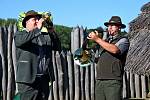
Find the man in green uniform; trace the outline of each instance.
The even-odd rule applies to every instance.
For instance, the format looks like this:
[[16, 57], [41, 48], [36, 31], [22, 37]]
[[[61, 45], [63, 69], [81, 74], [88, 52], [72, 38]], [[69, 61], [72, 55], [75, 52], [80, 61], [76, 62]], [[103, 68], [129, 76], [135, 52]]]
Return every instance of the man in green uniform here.
[[120, 32], [122, 31], [120, 30], [126, 27], [124, 24], [122, 24], [121, 18], [118, 16], [112, 16], [109, 22], [105, 22], [104, 25], [108, 27], [108, 32], [109, 36], [108, 37], [105, 41], [97, 36], [95, 33], [96, 32], [97, 34], [97, 31], [89, 33], [88, 39], [94, 40], [94, 41], [100, 45], [99, 59], [97, 64], [97, 68], [96, 85], [95, 89], [96, 91], [96, 100], [121, 100], [122, 98], [122, 79], [123, 71], [125, 63], [126, 57], [129, 47], [129, 41], [127, 37], [123, 36], [121, 36]]

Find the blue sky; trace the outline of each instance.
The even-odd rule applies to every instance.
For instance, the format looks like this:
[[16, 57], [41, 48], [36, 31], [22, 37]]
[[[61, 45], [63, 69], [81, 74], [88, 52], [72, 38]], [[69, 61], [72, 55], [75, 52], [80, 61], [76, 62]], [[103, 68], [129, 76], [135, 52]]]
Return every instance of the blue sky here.
[[72, 27], [78, 26], [77, 25], [89, 28], [95, 28], [99, 26], [106, 27], [102, 24], [107, 21], [111, 18], [112, 15], [117, 15], [121, 17], [122, 18], [122, 22], [127, 25], [126, 31], [127, 29], [128, 31], [128, 23], [138, 16], [141, 12], [140, 10], [141, 8], [144, 4], [149, 2], [149, 0], [1, 0], [0, 12], [0, 18], [18, 18], [18, 14], [21, 12], [25, 12], [32, 9], [38, 11], [49, 11], [51, 12], [53, 16], [53, 20], [54, 24], [62, 25]]

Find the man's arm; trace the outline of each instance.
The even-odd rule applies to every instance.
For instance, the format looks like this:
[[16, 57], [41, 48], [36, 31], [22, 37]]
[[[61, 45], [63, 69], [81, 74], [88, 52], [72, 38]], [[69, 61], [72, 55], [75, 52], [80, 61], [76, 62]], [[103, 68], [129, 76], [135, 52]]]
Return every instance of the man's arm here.
[[121, 38], [116, 44], [110, 43], [109, 43], [98, 37], [98, 35], [97, 35], [93, 32], [91, 32], [88, 37], [88, 39], [90, 39], [98, 43], [102, 48], [111, 53], [116, 54], [122, 54], [128, 50], [129, 48], [129, 44], [130, 46], [129, 41], [127, 38]]
[[101, 39], [96, 40], [99, 45], [100, 45], [106, 50], [114, 54], [122, 54], [128, 51], [129, 47], [130, 44], [128, 39], [126, 38], [121, 38], [118, 42], [114, 44], [110, 43], [107, 42]]
[[111, 53], [116, 54], [120, 53], [120, 50], [115, 44], [109, 43], [105, 41], [100, 38], [98, 38], [94, 41], [96, 42], [103, 48], [107, 51]]
[[19, 47], [26, 43], [30, 41], [34, 38], [40, 35], [41, 33], [40, 29], [37, 28], [32, 31], [28, 32], [24, 31], [20, 32], [16, 32], [14, 38], [16, 46]]
[[120, 52], [120, 54], [122, 54], [128, 51], [129, 49], [130, 44], [128, 38], [121, 38], [115, 45], [119, 48]]
[[120, 53], [120, 50], [119, 49], [115, 44], [109, 43], [105, 41], [99, 37], [97, 37], [99, 36], [94, 33], [97, 33], [98, 34], [96, 30], [95, 32], [91, 32], [88, 37], [88, 39], [90, 39], [98, 43], [102, 48], [111, 53], [116, 54]]

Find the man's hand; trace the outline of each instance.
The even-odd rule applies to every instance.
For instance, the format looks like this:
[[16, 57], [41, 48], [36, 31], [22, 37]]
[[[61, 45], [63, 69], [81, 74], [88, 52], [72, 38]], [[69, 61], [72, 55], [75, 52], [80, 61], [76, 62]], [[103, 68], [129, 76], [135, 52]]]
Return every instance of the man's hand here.
[[42, 27], [44, 19], [42, 18], [40, 18], [37, 23], [37, 28], [39, 29], [43, 28]]
[[97, 31], [92, 32], [94, 31], [90, 32], [87, 38], [88, 39], [95, 41], [99, 38], [98, 33]]

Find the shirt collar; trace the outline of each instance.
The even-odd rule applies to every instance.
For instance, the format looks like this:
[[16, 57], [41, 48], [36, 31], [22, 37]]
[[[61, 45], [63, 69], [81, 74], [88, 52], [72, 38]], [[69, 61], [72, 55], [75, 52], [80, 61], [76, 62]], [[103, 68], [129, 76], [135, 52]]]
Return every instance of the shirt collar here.
[[112, 40], [116, 39], [119, 35], [119, 33], [118, 33], [114, 35], [109, 35], [109, 38], [114, 39]]

